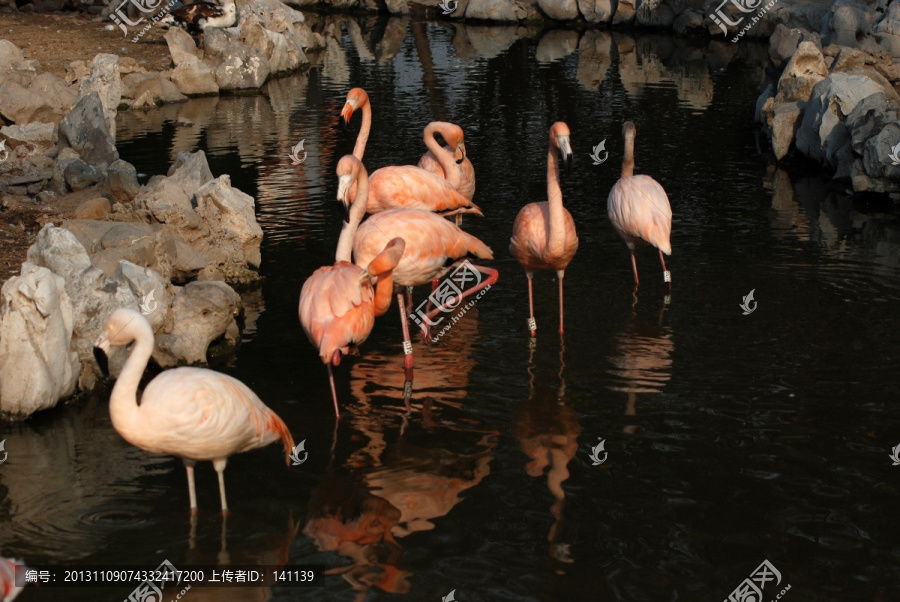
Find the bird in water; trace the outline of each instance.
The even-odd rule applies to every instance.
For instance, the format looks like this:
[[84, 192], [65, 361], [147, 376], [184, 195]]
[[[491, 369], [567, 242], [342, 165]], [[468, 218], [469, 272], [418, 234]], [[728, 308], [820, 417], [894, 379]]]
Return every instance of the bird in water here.
[[[420, 159], [417, 166], [448, 180], [458, 192], [470, 201], [474, 199], [475, 187], [475, 172], [471, 161], [466, 155], [461, 161], [457, 160], [459, 167], [459, 179], [457, 184], [454, 172], [447, 174], [444, 170], [442, 163], [432, 150], [428, 150]], [[426, 129], [425, 135], [440, 133], [447, 144], [443, 147], [445, 151], [452, 153], [464, 142], [464, 132], [458, 125], [447, 122], [434, 122], [428, 126], [438, 124], [431, 133]], [[456, 225], [462, 225], [462, 214], [456, 214]]]
[[565, 270], [577, 251], [578, 239], [573, 218], [567, 209], [563, 206], [561, 189], [559, 183], [559, 160], [569, 166], [573, 156], [570, 140], [570, 130], [565, 122], [555, 122], [550, 129], [547, 162], [547, 191], [548, 201], [527, 204], [520, 211], [515, 220], [509, 249], [511, 253], [524, 268], [528, 282], [529, 310], [528, 328], [532, 337], [536, 337], [536, 322], [534, 317], [532, 285], [533, 271], [541, 269], [553, 269], [557, 271], [559, 290], [559, 333], [563, 334], [564, 326], [563, 282]]
[[173, 9], [164, 17], [160, 20], [161, 24], [170, 26], [175, 25], [184, 29], [200, 44], [199, 36], [208, 28], [225, 28], [233, 26], [236, 21], [236, 9], [235, 0], [225, 0], [222, 5], [204, 1], [183, 5]]
[[648, 244], [657, 248], [662, 266], [667, 293], [671, 291], [671, 275], [665, 264], [664, 255], [671, 255], [670, 237], [672, 214], [669, 200], [663, 187], [651, 177], [646, 175], [634, 175], [634, 143], [636, 135], [635, 125], [630, 121], [623, 123], [623, 136], [625, 140], [625, 150], [620, 178], [610, 191], [608, 199], [608, 216], [618, 234], [622, 237], [630, 251], [635, 287], [639, 286], [639, 280], [634, 251], [636, 244]]
[[[403, 255], [405, 244], [403, 238], [394, 238], [382, 245], [382, 250], [363, 268], [351, 263], [351, 251], [354, 238], [365, 213], [365, 206], [361, 202], [350, 207], [339, 239], [334, 265], [321, 267], [310, 276], [302, 287], [299, 303], [299, 315], [302, 326], [309, 339], [319, 350], [320, 356], [328, 371], [336, 417], [340, 417], [332, 367], [339, 365], [342, 355], [356, 353], [357, 346], [366, 340], [373, 328], [375, 317], [383, 315], [390, 307], [393, 287], [392, 272]], [[338, 200], [342, 200], [353, 183], [359, 181], [360, 198], [366, 198], [368, 191], [368, 180], [362, 163], [350, 154], [339, 160], [337, 171], [339, 179]]]
[[235, 378], [204, 368], [182, 367], [164, 371], [149, 382], [138, 403], [137, 388], [154, 348], [154, 333], [148, 320], [138, 311], [128, 308], [119, 308], [112, 313], [95, 344], [95, 356], [105, 373], [106, 355], [112, 347], [135, 343], [110, 394], [110, 414], [113, 427], [129, 443], [150, 453], [173, 455], [182, 458], [186, 467], [191, 513], [197, 513], [197, 506], [194, 479], [194, 466], [197, 461], [211, 461], [218, 476], [222, 515], [228, 512], [223, 473], [230, 455], [258, 448], [280, 440], [283, 444], [288, 465], [294, 443], [288, 428], [278, 415], [266, 406], [252, 390]]

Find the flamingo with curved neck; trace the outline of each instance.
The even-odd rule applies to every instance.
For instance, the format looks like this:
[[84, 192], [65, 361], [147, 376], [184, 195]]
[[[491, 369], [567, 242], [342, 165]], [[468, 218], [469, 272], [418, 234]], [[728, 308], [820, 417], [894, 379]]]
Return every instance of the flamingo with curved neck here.
[[[460, 161], [459, 152], [452, 155], [459, 165], [448, 172], [446, 171], [440, 155], [429, 149], [420, 159], [418, 163], [419, 167], [446, 179], [461, 194], [471, 201], [474, 197], [475, 189], [475, 177], [474, 168], [468, 156], [464, 156]], [[426, 140], [439, 132], [447, 144], [441, 148], [445, 151], [452, 154], [460, 145], [464, 145], [464, 132], [458, 125], [447, 122], [432, 122], [425, 130]], [[455, 183], [457, 172], [459, 176], [459, 184]]]
[[520, 211], [515, 220], [509, 249], [511, 253], [524, 268], [528, 282], [529, 314], [528, 328], [532, 337], [536, 337], [536, 322], [534, 318], [532, 285], [533, 271], [541, 269], [554, 269], [557, 273], [559, 284], [559, 332], [563, 335], [564, 327], [563, 282], [565, 270], [577, 251], [578, 239], [573, 218], [563, 205], [561, 189], [559, 183], [559, 166], [556, 154], [569, 166], [572, 159], [569, 127], [563, 122], [556, 122], [550, 127], [547, 161], [547, 191], [548, 201], [527, 204]]
[[126, 441], [145, 451], [182, 457], [186, 467], [191, 511], [196, 514], [197, 508], [193, 468], [197, 461], [211, 461], [218, 475], [220, 497], [223, 514], [228, 512], [225, 492], [224, 471], [229, 455], [265, 446], [281, 439], [288, 460], [294, 444], [290, 433], [284, 422], [243, 383], [227, 375], [203, 368], [180, 367], [162, 372], [147, 385], [138, 404], [137, 389], [154, 347], [153, 329], [145, 316], [135, 310], [121, 307], [113, 312], [95, 344], [98, 360], [106, 360], [97, 350], [107, 353], [111, 347], [135, 344], [112, 390], [110, 401], [110, 414], [113, 426]]
[[[358, 183], [359, 200], [350, 207], [339, 238], [334, 265], [321, 267], [310, 276], [302, 287], [298, 308], [301, 324], [309, 340], [318, 348], [320, 357], [327, 368], [336, 417], [340, 416], [332, 367], [340, 364], [342, 355], [356, 353], [357, 346], [363, 343], [371, 332], [375, 317], [382, 315], [389, 309], [393, 285], [392, 272], [403, 254], [405, 243], [402, 238], [394, 238], [381, 246], [379, 253], [362, 268], [351, 263], [351, 248], [359, 226], [365, 214], [365, 202], [369, 185], [364, 165], [352, 155], [347, 155], [339, 161], [337, 169], [339, 180], [338, 199], [342, 200], [347, 196], [352, 183]], [[377, 284], [371, 285], [373, 277]]]
[[623, 124], [623, 136], [625, 140], [625, 150], [620, 178], [610, 191], [608, 198], [608, 216], [618, 234], [622, 237], [630, 251], [635, 287], [639, 286], [639, 280], [634, 251], [636, 244], [648, 244], [657, 248], [662, 266], [667, 292], [671, 292], [671, 274], [666, 268], [664, 255], [671, 255], [670, 237], [672, 214], [670, 203], [665, 191], [661, 185], [651, 177], [646, 175], [634, 175], [634, 143], [636, 135], [636, 128], [630, 120]]

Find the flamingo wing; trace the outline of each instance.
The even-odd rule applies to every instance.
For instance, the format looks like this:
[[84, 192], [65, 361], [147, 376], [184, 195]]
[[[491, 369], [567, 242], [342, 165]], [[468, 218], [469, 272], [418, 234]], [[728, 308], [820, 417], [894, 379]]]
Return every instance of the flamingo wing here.
[[549, 250], [549, 202], [527, 204], [521, 209], [514, 222], [512, 235], [509, 248], [510, 252], [527, 271], [533, 271], [539, 269], [565, 269], [576, 253], [579, 241], [575, 229], [574, 221], [570, 213], [564, 208], [565, 245], [561, 255], [551, 254]]
[[474, 213], [481, 215], [480, 209], [469, 200], [458, 192], [443, 178], [422, 168], [411, 166], [389, 166], [377, 170], [372, 173], [369, 180], [370, 188], [367, 210], [370, 214], [396, 208], [416, 209], [435, 212]]
[[300, 321], [309, 339], [319, 350], [323, 362], [329, 362], [336, 350], [346, 352], [349, 345], [358, 345], [365, 341], [374, 326], [374, 290], [370, 282], [363, 277], [366, 271], [348, 262], [339, 262], [334, 265], [320, 268], [305, 282], [301, 292], [299, 306]]
[[610, 192], [608, 199], [608, 215], [615, 228], [627, 242], [630, 238], [643, 240], [658, 248], [667, 255], [671, 254], [670, 238], [672, 213], [668, 198], [662, 186], [650, 176], [638, 175], [620, 178]]
[[[457, 190], [459, 193], [470, 201], [473, 201], [475, 190], [475, 178], [474, 167], [469, 159], [466, 157], [460, 165], [461, 171], [461, 183]], [[446, 180], [446, 175], [441, 165], [430, 149], [420, 159], [417, 166]], [[444, 146], [445, 149], [452, 152], [452, 149], [448, 146]]]
[[287, 455], [293, 446], [291, 435], [282, 420], [260, 400], [256, 394], [240, 381], [227, 375], [207, 369], [182, 367], [163, 372], [148, 384], [141, 399], [140, 412], [154, 428], [145, 430], [145, 437], [136, 445], [150, 452], [170, 454], [194, 460], [210, 460], [223, 459], [233, 454], [264, 446], [281, 438]]

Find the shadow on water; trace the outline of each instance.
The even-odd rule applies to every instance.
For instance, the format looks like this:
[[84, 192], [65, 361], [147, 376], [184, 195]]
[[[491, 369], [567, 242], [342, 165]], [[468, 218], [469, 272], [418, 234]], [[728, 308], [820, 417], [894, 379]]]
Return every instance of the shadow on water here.
[[[900, 300], [900, 223], [895, 210], [876, 197], [856, 197], [801, 165], [766, 166], [751, 119], [768, 47], [599, 30], [540, 30], [394, 18], [307, 16], [327, 44], [307, 73], [268, 82], [261, 94], [202, 98], [116, 117], [122, 157], [149, 176], [165, 173], [180, 152], [204, 150], [213, 172], [257, 199], [257, 215], [264, 234], [260, 287], [241, 293], [248, 308], [242, 346], [223, 370], [245, 381], [283, 418], [310, 459], [300, 466], [285, 467], [275, 447], [239, 454], [228, 461], [229, 517], [224, 552], [231, 561], [291, 566], [311, 563], [328, 567], [317, 591], [277, 587], [234, 591], [191, 590], [191, 599], [439, 599], [454, 589], [458, 600], [724, 600], [766, 558], [779, 570], [797, 600], [889, 600], [900, 585], [895, 518], [900, 492], [890, 483], [889, 449], [900, 442], [897, 375], [900, 324], [891, 309]], [[436, 118], [460, 123], [479, 181], [474, 200], [486, 213], [464, 227], [493, 248], [500, 281], [433, 346], [415, 342], [416, 384], [404, 395], [400, 327], [393, 307], [361, 348], [334, 372], [344, 417], [335, 432], [326, 373], [297, 320], [297, 300], [302, 283], [319, 266], [331, 264], [342, 218], [335, 203], [335, 165], [354, 143], [338, 132], [338, 112], [351, 85], [365, 87], [373, 101], [373, 126], [365, 160], [369, 169], [416, 162], [424, 150], [422, 128]], [[182, 462], [130, 448], [110, 426], [106, 394], [2, 427], [8, 460], [0, 466], [0, 554], [33, 563], [219, 563], [224, 556], [212, 468], [201, 463], [196, 477], [201, 513], [192, 533]], [[528, 347], [526, 276], [507, 251], [511, 225], [523, 203], [545, 200], [547, 127], [555, 120], [566, 120], [576, 157], [572, 172], [561, 177], [564, 202], [578, 224], [579, 251], [567, 270], [565, 354], [555, 332], [540, 331], [535, 347]], [[606, 219], [605, 199], [620, 173], [622, 121], [638, 125], [635, 172], [653, 175], [665, 187], [673, 207], [672, 304], [667, 305], [654, 249], [636, 252], [642, 282], [636, 305], [627, 249]], [[551, 271], [534, 275], [538, 324], [553, 324], [558, 291]], [[124, 600], [129, 590], [68, 589], [65, 600]], [[59, 600], [58, 589], [27, 587], [23, 602]], [[753, 288], [759, 308], [743, 316], [740, 300]], [[293, 166], [288, 154], [303, 139], [307, 158]], [[589, 457], [599, 439], [609, 458], [596, 466]], [[608, 158], [596, 165], [589, 152], [603, 141]]]

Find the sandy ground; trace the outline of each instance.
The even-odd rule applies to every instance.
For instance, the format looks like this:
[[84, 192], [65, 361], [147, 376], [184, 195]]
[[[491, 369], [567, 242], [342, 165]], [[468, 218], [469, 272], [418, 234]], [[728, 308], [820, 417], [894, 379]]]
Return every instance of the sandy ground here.
[[[136, 43], [131, 41], [132, 36], [125, 38], [120, 30], [108, 31], [103, 28], [112, 21], [106, 19], [102, 20], [77, 13], [56, 14], [52, 13], [13, 14], [0, 14], [0, 39], [8, 39], [23, 51], [26, 58], [39, 60], [42, 70], [64, 78], [67, 64], [76, 60], [91, 61], [96, 54], [103, 52], [133, 57], [148, 71], [170, 68], [171, 60], [164, 38], [165, 30], [153, 27]], [[0, 284], [18, 272], [28, 249], [43, 224], [49, 221], [59, 222], [58, 215], [69, 207], [55, 207], [25, 202], [23, 197], [6, 197], [5, 208], [0, 209]]]

